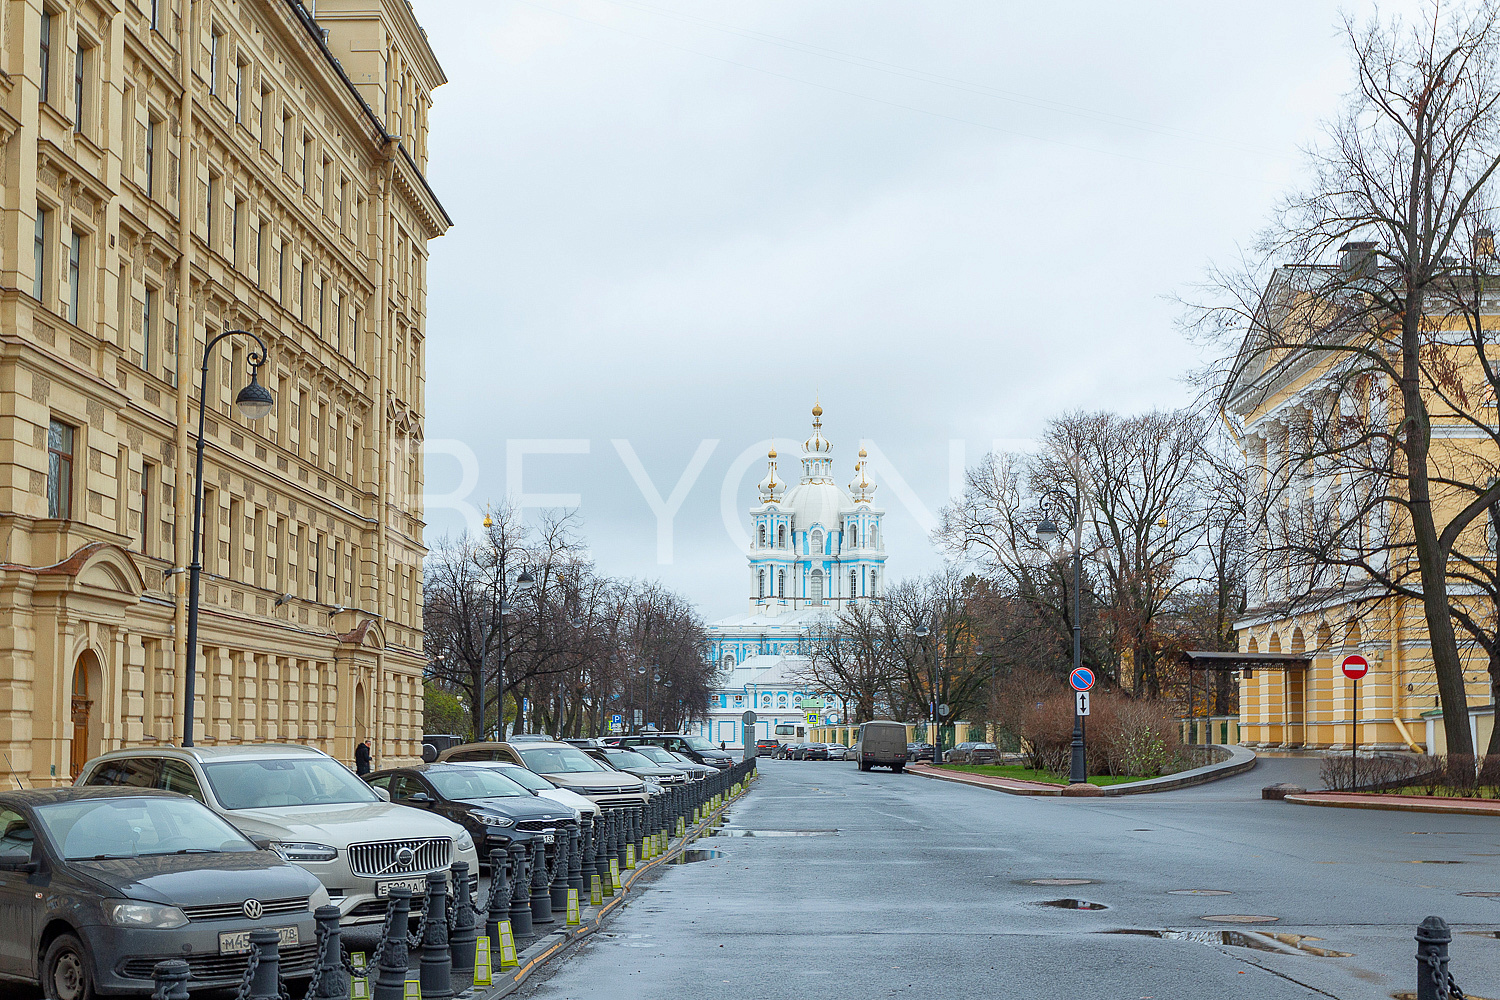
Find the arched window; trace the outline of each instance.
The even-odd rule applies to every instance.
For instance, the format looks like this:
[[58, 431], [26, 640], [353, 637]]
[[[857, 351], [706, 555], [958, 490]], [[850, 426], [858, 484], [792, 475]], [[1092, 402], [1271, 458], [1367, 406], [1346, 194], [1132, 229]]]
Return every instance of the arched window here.
[[810, 584], [810, 597], [812, 602], [817, 605], [822, 605], [824, 598], [824, 573], [820, 570], [814, 570], [811, 575]]
[[810, 552], [820, 554], [823, 552], [823, 533], [819, 530], [814, 530], [810, 536]]
[[849, 586], [849, 594], [851, 598], [857, 596], [857, 572], [853, 570], [850, 571]]
[[765, 596], [766, 578], [765, 570], [761, 569], [758, 574], [758, 598], [763, 600]]
[[732, 655], [724, 657], [724, 665], [726, 669], [733, 670], [736, 665], [736, 658]]
[[785, 570], [778, 571], [777, 584], [777, 598], [785, 598]]
[[772, 707], [772, 697], [769, 693], [763, 696], [762, 703], [764, 707], [768, 708]]
[[758, 543], [762, 548], [766, 542], [766, 528], [764, 524], [759, 525], [758, 538]]
[[857, 524], [850, 524], [850, 548], [858, 548], [858, 536], [859, 530]]
[[872, 548], [878, 547], [878, 525], [872, 525], [868, 532], [868, 545]]
[[784, 525], [778, 526], [777, 533], [777, 547], [785, 547], [786, 543], [786, 529]]
[[878, 597], [877, 582], [877, 576], [875, 571], [871, 569], [869, 581], [869, 591], [871, 597]]

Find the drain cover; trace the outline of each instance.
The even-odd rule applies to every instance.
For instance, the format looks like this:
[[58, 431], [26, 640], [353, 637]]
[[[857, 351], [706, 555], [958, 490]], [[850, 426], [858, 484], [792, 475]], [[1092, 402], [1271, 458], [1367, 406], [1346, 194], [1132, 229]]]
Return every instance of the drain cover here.
[[1233, 894], [1228, 890], [1206, 889], [1182, 889], [1180, 890], [1169, 890], [1168, 894], [1178, 895], [1199, 896], [1216, 896]]
[[1219, 915], [1206, 915], [1200, 918], [1207, 921], [1225, 923], [1239, 923], [1243, 924], [1276, 922], [1280, 918], [1276, 916], [1241, 914], [1221, 914]]
[[1044, 878], [1028, 880], [1026, 884], [1037, 885], [1065, 886], [1076, 885], [1094, 884], [1096, 880], [1080, 878]]
[[1492, 898], [1500, 898], [1500, 892], [1492, 891], [1474, 891], [1472, 892], [1465, 892], [1459, 893], [1460, 896], [1469, 897]]

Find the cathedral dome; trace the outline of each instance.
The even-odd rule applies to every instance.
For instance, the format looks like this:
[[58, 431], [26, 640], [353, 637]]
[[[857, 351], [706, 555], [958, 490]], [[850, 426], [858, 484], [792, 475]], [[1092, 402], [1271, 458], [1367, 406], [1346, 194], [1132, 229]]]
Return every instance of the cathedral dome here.
[[792, 515], [794, 528], [799, 532], [811, 529], [815, 525], [820, 525], [826, 531], [835, 532], [840, 529], [843, 514], [854, 509], [854, 502], [844, 490], [832, 482], [803, 482], [787, 491], [781, 507]]

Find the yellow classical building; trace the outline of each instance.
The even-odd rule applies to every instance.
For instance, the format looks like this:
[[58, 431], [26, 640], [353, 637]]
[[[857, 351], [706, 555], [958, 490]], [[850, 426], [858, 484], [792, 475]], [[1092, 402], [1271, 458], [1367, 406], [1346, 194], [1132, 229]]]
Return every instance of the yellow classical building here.
[[426, 244], [451, 224], [424, 179], [430, 94], [445, 79], [407, 0], [320, 0], [216, 0], [10, 0], [0, 27], [0, 640], [0, 765], [34, 785], [65, 783], [83, 760], [111, 747], [181, 741], [193, 461], [204, 343], [222, 330], [251, 330], [270, 346], [260, 377], [277, 400], [269, 418], [247, 422], [230, 404], [246, 381], [251, 337], [227, 337], [208, 361], [203, 578], [195, 714], [198, 744], [274, 740], [308, 743], [350, 760], [356, 739], [372, 736], [377, 757], [414, 757], [420, 737], [422, 696], [421, 491]]
[[[1379, 477], [1357, 467], [1361, 463], [1332, 456], [1348, 427], [1389, 431], [1395, 388], [1372, 364], [1367, 373], [1349, 365], [1350, 354], [1295, 348], [1303, 334], [1294, 333], [1275, 344], [1276, 329], [1298, 323], [1322, 336], [1329, 313], [1317, 279], [1300, 280], [1283, 268], [1267, 288], [1255, 330], [1248, 334], [1233, 381], [1223, 399], [1225, 417], [1236, 429], [1245, 457], [1252, 514], [1248, 609], [1237, 625], [1240, 654], [1190, 654], [1198, 668], [1233, 669], [1239, 674], [1240, 741], [1256, 747], [1349, 748], [1447, 751], [1427, 628], [1420, 599], [1392, 595], [1367, 571], [1351, 564], [1331, 572], [1306, 553], [1327, 550], [1335, 560], [1362, 546], [1368, 564], [1410, 583], [1416, 579], [1409, 525], [1399, 505], [1370, 501], [1377, 491], [1355, 481]], [[1479, 477], [1500, 461], [1490, 433], [1478, 423], [1495, 420], [1493, 404], [1476, 419], [1430, 396], [1433, 467]], [[1484, 652], [1458, 629], [1471, 724], [1479, 754], [1488, 743], [1494, 715]], [[1358, 294], [1358, 276], [1373, 266], [1372, 243], [1350, 243], [1328, 272], [1338, 295]], [[1457, 543], [1493, 563], [1497, 525], [1494, 514], [1474, 521]], [[1464, 380], [1464, 338], [1434, 334], [1428, 350], [1443, 352], [1454, 384]], [[1434, 502], [1442, 521], [1468, 502], [1459, 492], [1435, 490]], [[1356, 653], [1366, 658], [1370, 669], [1357, 685], [1340, 669], [1344, 657]], [[1500, 324], [1500, 299], [1484, 296], [1485, 325]], [[1457, 580], [1449, 584], [1458, 600], [1479, 600]], [[1401, 490], [1401, 477], [1387, 474], [1379, 488]], [[1377, 349], [1390, 355], [1390, 345], [1375, 340]]]

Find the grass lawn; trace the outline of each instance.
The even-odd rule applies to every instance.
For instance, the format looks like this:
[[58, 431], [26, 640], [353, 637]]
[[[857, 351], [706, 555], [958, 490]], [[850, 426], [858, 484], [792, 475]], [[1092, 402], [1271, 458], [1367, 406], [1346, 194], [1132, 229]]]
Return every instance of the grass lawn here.
[[[1051, 784], [1066, 785], [1070, 783], [1068, 779], [1048, 772], [1017, 765], [945, 765], [943, 767], [948, 770]], [[1090, 784], [1103, 786], [1135, 782], [1146, 779], [1136, 776], [1093, 776], [1088, 779]]]

